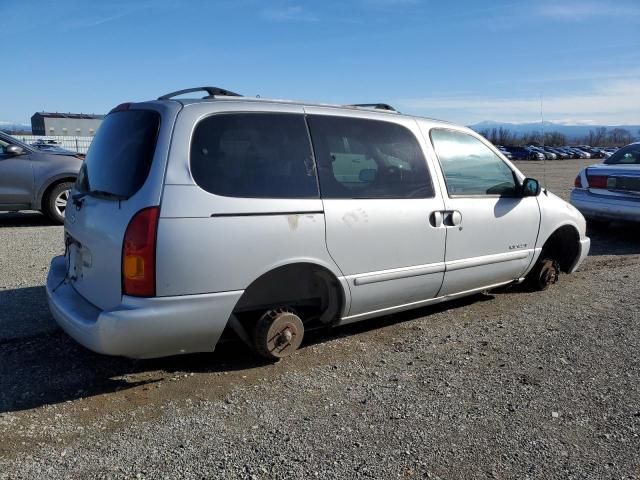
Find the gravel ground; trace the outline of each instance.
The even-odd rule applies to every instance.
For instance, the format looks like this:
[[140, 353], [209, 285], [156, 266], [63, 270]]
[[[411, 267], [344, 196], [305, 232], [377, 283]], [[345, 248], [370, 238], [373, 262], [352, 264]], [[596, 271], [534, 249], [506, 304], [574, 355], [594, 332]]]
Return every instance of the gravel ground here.
[[[27, 478], [627, 478], [640, 478], [640, 228], [620, 226], [592, 233], [592, 253], [580, 270], [545, 292], [507, 291], [378, 319], [316, 335], [292, 358], [275, 364], [263, 364], [240, 345], [225, 345], [214, 353], [141, 362], [101, 356], [85, 350], [56, 329], [46, 309], [43, 285], [49, 258], [62, 250], [62, 228], [47, 225], [39, 214], [0, 214], [0, 479]], [[552, 190], [565, 197], [583, 161], [555, 162], [534, 162], [518, 162], [524, 173], [545, 180]]]

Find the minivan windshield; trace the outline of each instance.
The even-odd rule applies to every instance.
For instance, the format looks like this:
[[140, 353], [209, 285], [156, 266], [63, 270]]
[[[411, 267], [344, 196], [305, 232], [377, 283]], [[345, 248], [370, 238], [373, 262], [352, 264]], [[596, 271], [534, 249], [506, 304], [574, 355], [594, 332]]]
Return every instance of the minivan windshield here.
[[628, 145], [618, 150], [609, 157], [604, 163], [609, 165], [616, 164], [623, 165], [627, 164], [640, 165], [640, 143]]
[[135, 194], [144, 183], [148, 175], [151, 165], [156, 143], [161, 116], [157, 112], [146, 110], [125, 110], [111, 113], [105, 117], [89, 149], [76, 183], [76, 188], [80, 193], [91, 194], [98, 191], [103, 198], [128, 198]]

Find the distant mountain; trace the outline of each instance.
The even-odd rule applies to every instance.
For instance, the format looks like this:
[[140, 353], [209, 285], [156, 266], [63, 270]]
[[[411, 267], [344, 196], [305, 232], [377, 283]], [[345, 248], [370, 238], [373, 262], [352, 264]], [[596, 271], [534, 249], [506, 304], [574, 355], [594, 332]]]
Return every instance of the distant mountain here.
[[[569, 138], [580, 138], [588, 135], [591, 130], [604, 127], [608, 130], [616, 128], [621, 128], [629, 131], [634, 138], [640, 137], [640, 125], [573, 125], [561, 123], [544, 122], [544, 127], [545, 132], [550, 132], [555, 131], [565, 135]], [[541, 122], [533, 123], [513, 123], [489, 121], [484, 121], [468, 126], [472, 129], [477, 132], [488, 129], [499, 128], [504, 128], [509, 130], [514, 133], [520, 134], [534, 132], [541, 132]]]
[[10, 122], [6, 122], [0, 121], [0, 131], [11, 132], [17, 131], [22, 132], [31, 132], [31, 124], [22, 124]]

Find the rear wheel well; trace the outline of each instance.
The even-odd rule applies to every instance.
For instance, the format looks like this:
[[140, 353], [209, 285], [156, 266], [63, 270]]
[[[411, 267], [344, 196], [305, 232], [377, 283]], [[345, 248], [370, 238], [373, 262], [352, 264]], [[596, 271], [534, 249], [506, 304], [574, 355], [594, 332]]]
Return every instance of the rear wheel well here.
[[39, 208], [41, 209], [43, 208], [43, 204], [45, 200], [51, 191], [55, 186], [66, 182], [75, 183], [77, 177], [64, 177], [55, 180], [48, 185], [43, 192], [39, 200]]
[[296, 311], [304, 321], [305, 328], [324, 325], [331, 325], [337, 321], [343, 308], [345, 299], [343, 290], [336, 276], [326, 268], [313, 263], [295, 263], [276, 268], [264, 274], [251, 283], [235, 306], [234, 313], [245, 325], [250, 322], [266, 311], [273, 308], [288, 307]]
[[569, 225], [565, 225], [557, 229], [547, 240], [544, 245], [540, 257], [540, 261], [546, 258], [550, 258], [558, 262], [561, 271], [568, 273], [578, 257], [580, 252], [579, 251], [580, 240], [579, 234], [575, 227]]

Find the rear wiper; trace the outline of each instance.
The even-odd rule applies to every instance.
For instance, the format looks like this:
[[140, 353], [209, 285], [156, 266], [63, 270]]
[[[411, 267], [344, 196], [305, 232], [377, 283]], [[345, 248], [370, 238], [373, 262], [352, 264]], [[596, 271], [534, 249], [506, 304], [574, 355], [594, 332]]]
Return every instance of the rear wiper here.
[[88, 192], [88, 195], [96, 197], [116, 200], [123, 201], [121, 200], [126, 200], [130, 197], [100, 190], [92, 190]]
[[90, 196], [107, 199], [120, 201], [129, 199], [128, 197], [123, 195], [115, 194], [110, 192], [99, 190], [90, 190], [82, 193], [78, 193], [72, 196], [72, 200], [76, 208], [81, 208], [83, 199], [87, 196]]

